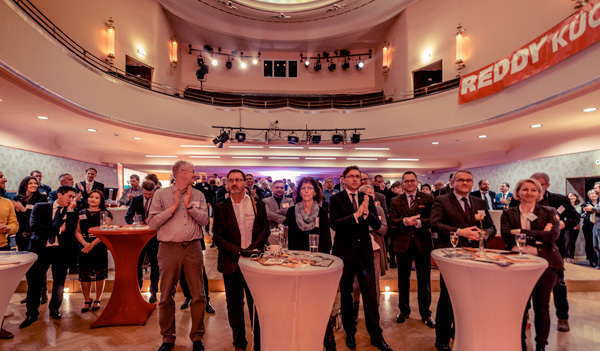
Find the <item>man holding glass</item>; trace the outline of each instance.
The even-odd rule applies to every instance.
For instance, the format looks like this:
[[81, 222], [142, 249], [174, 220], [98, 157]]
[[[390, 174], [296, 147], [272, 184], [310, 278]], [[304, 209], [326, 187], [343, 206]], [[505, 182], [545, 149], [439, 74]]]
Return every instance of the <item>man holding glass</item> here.
[[192, 296], [191, 307], [191, 329], [189, 335], [193, 343], [193, 351], [204, 351], [202, 339], [205, 332], [204, 319], [206, 300], [204, 290], [203, 269], [204, 271], [202, 247], [200, 240], [203, 240], [201, 227], [207, 224], [209, 220], [206, 202], [203, 193], [191, 187], [194, 182], [194, 166], [189, 162], [180, 159], [173, 165], [172, 170], [175, 182], [172, 186], [157, 190], [152, 198], [150, 206], [148, 225], [157, 231], [159, 246], [157, 258], [160, 268], [160, 286], [161, 296], [159, 304], [159, 321], [163, 342], [158, 351], [170, 351], [174, 346], [176, 336], [175, 319], [175, 306], [174, 297], [182, 268], [183, 267]]
[[[458, 170], [451, 181], [453, 191], [447, 194], [436, 197], [433, 203], [430, 220], [432, 230], [438, 233], [439, 237], [438, 247], [442, 248], [451, 247], [450, 240], [450, 232], [456, 232], [459, 238], [458, 246], [465, 247], [478, 247], [481, 229], [487, 233], [487, 240], [496, 234], [496, 230], [484, 200], [470, 195], [473, 185], [473, 176], [469, 170]], [[440, 350], [451, 350], [449, 345], [454, 323], [454, 318], [451, 301], [443, 278], [440, 274], [440, 296], [438, 301], [436, 317], [436, 347]], [[482, 213], [485, 215], [481, 221], [475, 219], [475, 216]]]

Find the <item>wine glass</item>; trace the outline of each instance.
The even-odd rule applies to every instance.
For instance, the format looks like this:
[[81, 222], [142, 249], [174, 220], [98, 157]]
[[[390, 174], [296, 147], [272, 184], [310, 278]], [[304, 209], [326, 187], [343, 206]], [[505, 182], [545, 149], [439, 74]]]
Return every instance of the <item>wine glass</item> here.
[[515, 238], [516, 242], [517, 247], [518, 246], [520, 254], [520, 256], [524, 256], [522, 250], [526, 243], [526, 234], [522, 233], [518, 233]]
[[456, 253], [456, 247], [458, 243], [459, 239], [458, 233], [456, 231], [452, 231], [451, 233], [450, 231], [450, 241], [454, 249], [454, 253]]

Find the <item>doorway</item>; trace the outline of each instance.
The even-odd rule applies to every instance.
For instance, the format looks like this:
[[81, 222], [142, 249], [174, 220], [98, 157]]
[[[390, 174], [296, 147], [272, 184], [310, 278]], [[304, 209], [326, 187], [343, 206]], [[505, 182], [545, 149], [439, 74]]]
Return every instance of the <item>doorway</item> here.
[[417, 70], [413, 71], [413, 83], [414, 97], [422, 96], [427, 94], [427, 90], [426, 87], [434, 84], [442, 82], [442, 60], [440, 60], [427, 66], [421, 68]]

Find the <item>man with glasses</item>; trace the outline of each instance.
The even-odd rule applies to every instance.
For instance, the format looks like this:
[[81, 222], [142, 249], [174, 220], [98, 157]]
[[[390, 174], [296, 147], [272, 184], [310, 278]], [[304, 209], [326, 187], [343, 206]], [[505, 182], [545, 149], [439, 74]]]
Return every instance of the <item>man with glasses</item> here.
[[[458, 247], [478, 247], [480, 228], [476, 227], [480, 222], [475, 219], [475, 215], [481, 213], [485, 215], [481, 223], [482, 229], [488, 233], [486, 240], [495, 235], [496, 230], [484, 200], [470, 195], [473, 185], [473, 176], [469, 170], [459, 170], [454, 175], [451, 181], [453, 191], [447, 194], [436, 197], [433, 203], [430, 221], [432, 230], [438, 233], [439, 238], [438, 247], [442, 248], [451, 247], [450, 240], [450, 232], [456, 232], [459, 237]], [[451, 350], [449, 345], [453, 330], [454, 318], [451, 301], [442, 275], [440, 275], [440, 296], [438, 301], [436, 317], [436, 347], [440, 350]]]
[[193, 188], [194, 180], [194, 166], [189, 162], [180, 159], [173, 165], [172, 170], [175, 183], [169, 187], [156, 190], [150, 205], [148, 225], [152, 228], [157, 230], [157, 238], [159, 242], [158, 259], [160, 270], [160, 287], [161, 295], [159, 305], [159, 323], [163, 342], [158, 351], [169, 351], [174, 347], [176, 335], [174, 297], [178, 280], [183, 267], [192, 297], [191, 306], [191, 329], [189, 335], [193, 343], [193, 351], [204, 351], [202, 339], [205, 332], [204, 319], [206, 304], [203, 275], [204, 266], [201, 242], [202, 238], [202, 227], [209, 222], [206, 202], [203, 193]]
[[255, 201], [255, 197], [250, 197], [245, 189], [247, 177], [241, 170], [233, 169], [227, 174], [227, 184], [230, 196], [215, 206], [215, 218], [213, 226], [213, 239], [219, 251], [217, 268], [223, 275], [226, 297], [229, 323], [233, 333], [233, 345], [236, 350], [245, 350], [248, 343], [245, 336], [244, 297], [245, 293], [252, 324], [254, 320], [254, 350], [260, 351], [260, 332], [258, 320], [258, 316], [252, 314], [254, 304], [252, 296], [240, 269], [238, 263], [242, 250], [262, 249], [267, 241], [269, 234], [269, 227], [265, 205], [262, 201]]
[[370, 228], [377, 231], [381, 226], [381, 221], [378, 217], [374, 201], [370, 196], [358, 191], [361, 181], [361, 172], [357, 166], [349, 166], [343, 172], [344, 182], [346, 189], [330, 198], [330, 219], [331, 227], [336, 232], [332, 254], [342, 258], [344, 265], [340, 285], [342, 321], [346, 335], [346, 344], [349, 349], [355, 350], [357, 346], [355, 336], [357, 327], [354, 323], [353, 302], [353, 284], [355, 277], [358, 279], [364, 307], [366, 327], [371, 339], [371, 344], [383, 351], [392, 351], [384, 340], [379, 322], [380, 317], [378, 308], [374, 264], [374, 259], [372, 241], [370, 235]]

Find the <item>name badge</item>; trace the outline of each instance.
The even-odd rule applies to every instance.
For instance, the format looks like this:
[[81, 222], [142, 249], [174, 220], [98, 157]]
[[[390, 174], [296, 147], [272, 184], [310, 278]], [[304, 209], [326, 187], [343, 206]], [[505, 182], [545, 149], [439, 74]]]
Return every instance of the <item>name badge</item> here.
[[80, 220], [86, 220], [87, 218], [86, 214], [80, 214], [79, 217]]
[[289, 203], [283, 203], [282, 206], [282, 208], [287, 209], [285, 208], [289, 208]]
[[32, 204], [27, 204], [25, 207], [27, 210], [35, 208], [34, 207], [34, 205]]
[[315, 226], [318, 227], [319, 227], [319, 221], [320, 223], [319, 218], [320, 217], [316, 217], [315, 220], [315, 224], [316, 222]]
[[565, 209], [564, 206], [561, 205], [558, 209], [557, 207], [557, 211], [560, 215], [561, 214], [563, 213]]
[[534, 221], [538, 218], [535, 214], [531, 213], [530, 212], [527, 216], [527, 218], [530, 222]]

